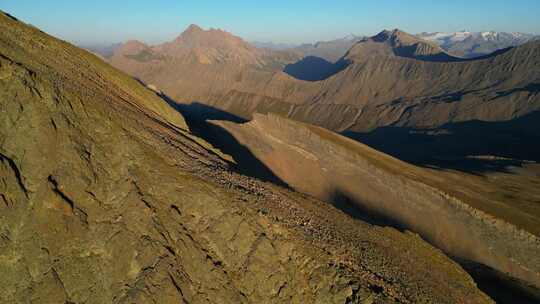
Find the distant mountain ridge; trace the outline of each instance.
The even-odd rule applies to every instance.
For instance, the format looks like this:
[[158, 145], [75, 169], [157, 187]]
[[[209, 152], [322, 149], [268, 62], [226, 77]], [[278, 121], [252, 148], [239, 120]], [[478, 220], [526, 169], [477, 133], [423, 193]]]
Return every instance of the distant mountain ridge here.
[[328, 41], [320, 41], [310, 44], [302, 44], [294, 49], [301, 52], [306, 56], [312, 56], [319, 57], [331, 62], [335, 62], [339, 60], [354, 44], [360, 41], [366, 37], [362, 36], [351, 34], [341, 38], [337, 39]]
[[390, 30], [385, 30], [372, 37], [364, 39], [352, 46], [343, 59], [352, 61], [359, 60], [364, 60], [364, 58], [380, 55], [385, 56], [391, 56], [392, 54], [396, 56], [429, 61], [456, 61], [460, 59], [450, 55], [435, 43], [421, 39], [415, 36], [409, 34], [398, 29]]
[[[425, 32], [415, 35], [419, 38], [436, 43], [441, 46], [444, 50], [455, 56], [469, 58], [483, 56], [504, 48], [520, 45], [529, 41], [540, 39], [540, 35], [517, 32], [498, 32], [494, 31], [478, 32], [464, 31], [454, 32]], [[354, 44], [368, 37], [354, 34], [349, 35], [333, 40], [322, 40], [312, 43], [297, 44], [293, 43], [280, 43], [269, 41], [251, 41], [247, 43], [256, 48], [277, 51], [295, 51], [305, 56], [312, 56], [319, 57], [331, 62], [335, 62], [341, 58]], [[109, 45], [78, 44], [81, 47], [87, 49], [106, 58], [112, 57], [114, 51], [123, 45], [123, 43], [114, 43]], [[198, 28], [204, 32], [204, 30], [196, 25], [191, 25], [192, 30]], [[209, 29], [210, 32], [215, 31], [227, 32], [220, 30]]]
[[292, 49], [299, 46], [297, 45], [299, 44], [287, 43], [277, 43], [270, 41], [262, 42], [264, 41], [251, 41], [250, 43], [254, 46], [258, 48], [261, 48], [273, 50], [283, 50]]
[[101, 56], [101, 57], [108, 58], [112, 56], [114, 52], [114, 50], [122, 45], [122, 43], [113, 43], [109, 44], [80, 44], [79, 47], [90, 51]]
[[305, 57], [318, 57], [330, 62], [335, 62], [345, 55], [345, 53], [356, 43], [367, 37], [350, 34], [341, 38], [330, 40], [319, 41], [312, 43], [295, 44], [291, 43], [258, 42], [251, 42], [255, 47], [260, 48], [274, 50], [291, 50], [299, 52]]
[[489, 54], [498, 50], [510, 47], [518, 46], [532, 40], [540, 39], [539, 35], [515, 32], [498, 32], [494, 31], [480, 32], [459, 31], [447, 33], [443, 32], [436, 32], [428, 33], [426, 32], [416, 35], [420, 38], [437, 43], [445, 50], [455, 55], [467, 58], [471, 58]]

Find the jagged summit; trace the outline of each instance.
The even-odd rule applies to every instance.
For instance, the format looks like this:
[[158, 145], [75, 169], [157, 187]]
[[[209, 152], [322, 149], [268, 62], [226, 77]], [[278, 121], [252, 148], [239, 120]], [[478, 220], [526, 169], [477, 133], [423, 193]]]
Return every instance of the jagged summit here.
[[235, 45], [248, 45], [243, 39], [232, 34], [224, 30], [211, 28], [207, 30], [205, 30], [198, 26], [199, 25], [192, 24], [182, 33], [178, 36], [174, 42], [187, 45], [193, 47], [201, 46], [220, 47], [231, 47]]
[[201, 32], [205, 30], [201, 28], [201, 27], [196, 24], [190, 24], [186, 30], [184, 31], [187, 32]]
[[206, 30], [199, 26], [195, 24], [190, 24], [174, 41], [180, 42], [184, 42], [192, 40], [197, 40], [206, 39], [210, 37], [214, 39], [220, 40], [229, 39], [232, 37], [231, 36], [236, 38], [241, 39], [224, 30], [211, 28]]
[[155, 65], [159, 61], [173, 60], [177, 62], [188, 63], [197, 63], [206, 65], [217, 64], [232, 64], [236, 66], [245, 66], [247, 65], [261, 67], [266, 66], [282, 66], [301, 58], [294, 54], [290, 54], [259, 49], [253, 46], [239, 37], [224, 30], [211, 28], [206, 30], [195, 24], [192, 24], [174, 40], [150, 47], [143, 44], [131, 41], [119, 48], [111, 62], [122, 62], [122, 66], [130, 66], [141, 63], [151, 62]]
[[396, 46], [401, 46], [405, 44], [407, 45], [417, 43], [423, 43], [430, 44], [436, 47], [436, 45], [418, 38], [406, 32], [396, 28], [392, 30], [384, 30], [380, 32], [380, 33], [371, 38], [375, 41], [380, 42], [389, 42]]
[[396, 28], [397, 29], [389, 30], [383, 30], [379, 33], [372, 37], [370, 38], [376, 41], [381, 42], [393, 39], [396, 39], [400, 37], [407, 36], [411, 36], [406, 33]]

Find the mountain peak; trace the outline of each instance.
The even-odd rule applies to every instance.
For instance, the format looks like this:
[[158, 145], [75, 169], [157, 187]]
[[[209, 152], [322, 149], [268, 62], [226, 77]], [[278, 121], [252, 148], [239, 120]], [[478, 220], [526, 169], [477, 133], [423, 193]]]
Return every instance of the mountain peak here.
[[240, 38], [224, 30], [212, 28], [204, 29], [195, 24], [190, 24], [175, 40], [152, 47], [153, 51], [166, 57], [182, 58], [187, 61], [207, 64], [221, 62], [235, 62], [235, 64], [258, 64], [260, 60], [259, 56], [261, 55], [258, 50], [251, 46]]
[[128, 40], [123, 44], [119, 47], [115, 49], [114, 53], [118, 53], [126, 55], [131, 55], [136, 54], [143, 50], [148, 48], [148, 46], [144, 43], [138, 40]]
[[195, 24], [190, 24], [184, 32], [202, 32], [205, 30], [203, 29], [199, 26]]
[[199, 26], [195, 24], [190, 24], [177, 38], [177, 40], [188, 39], [195, 37], [198, 37], [202, 35], [207, 32], [202, 28]]
[[372, 37], [372, 40], [379, 42], [405, 40], [409, 41], [415, 38], [411, 35], [401, 30], [396, 28], [397, 29], [390, 30], [386, 30], [386, 29], [382, 31], [378, 34]]
[[209, 39], [213, 40], [218, 39], [218, 40], [229, 39], [236, 36], [234, 36], [226, 31], [219, 29], [209, 28], [211, 29], [206, 30], [195, 24], [191, 24], [188, 28], [178, 36], [177, 41], [191, 41], [205, 39]]
[[138, 40], [132, 39], [127, 41], [126, 40], [125, 45], [134, 46], [147, 46], [142, 42]]
[[352, 48], [347, 55], [349, 59], [358, 58], [375, 55], [387, 55], [411, 58], [427, 61], [454, 61], [459, 59], [450, 56], [436, 44], [422, 39], [407, 33], [399, 29], [385, 30], [372, 37], [361, 41]]

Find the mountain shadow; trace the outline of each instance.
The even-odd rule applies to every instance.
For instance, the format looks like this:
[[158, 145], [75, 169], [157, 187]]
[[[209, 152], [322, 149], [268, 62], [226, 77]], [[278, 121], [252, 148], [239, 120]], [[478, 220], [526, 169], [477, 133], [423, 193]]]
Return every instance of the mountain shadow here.
[[368, 145], [378, 150], [407, 162], [424, 166], [432, 166], [469, 172], [500, 171], [511, 165], [520, 165], [524, 160], [540, 162], [540, 110], [509, 121], [496, 122], [472, 121], [447, 124], [435, 129], [415, 129], [407, 127], [382, 127], [368, 133], [345, 132], [344, 135]]
[[[245, 122], [245, 120], [227, 112], [200, 103], [184, 104], [178, 104], [172, 103], [185, 117], [190, 127], [195, 134], [202, 135], [205, 139], [224, 152], [233, 156], [238, 163], [237, 168], [241, 173], [283, 186], [288, 186], [259, 160], [244, 146], [237, 141], [230, 133], [219, 127], [208, 123], [207, 119], [226, 120], [241, 123]], [[499, 303], [536, 303], [540, 298], [540, 291], [520, 281], [514, 280], [509, 276], [484, 265], [454, 258], [474, 279], [479, 288]], [[327, 201], [338, 209], [352, 217], [377, 226], [389, 226], [404, 232], [408, 227], [399, 221], [375, 210], [370, 209], [346, 192], [336, 188], [331, 194]], [[513, 125], [525, 125], [538, 117], [528, 117], [511, 124]], [[496, 126], [490, 130], [498, 130], [507, 126]], [[467, 132], [469, 125], [465, 123], [465, 130], [456, 133]], [[459, 130], [459, 124], [451, 130]], [[392, 137], [385, 140], [391, 141]]]
[[190, 104], [178, 103], [163, 93], [158, 94], [172, 106], [183, 115], [192, 133], [208, 142], [213, 146], [223, 152], [233, 157], [236, 163], [233, 167], [241, 174], [259, 179], [259, 180], [272, 183], [287, 188], [291, 187], [277, 176], [245, 147], [241, 144], [228, 132], [222, 128], [208, 122], [211, 120], [220, 120], [229, 121], [237, 123], [243, 123], [247, 121], [232, 114], [210, 106], [195, 102]]
[[[519, 280], [485, 265], [467, 260], [448, 255], [454, 260], [465, 270], [469, 273], [480, 289], [497, 303], [502, 304], [508, 304], [517, 303], [530, 304], [537, 303], [540, 299], [540, 289], [531, 286], [525, 282]], [[354, 218], [378, 226], [389, 226], [403, 232], [409, 229], [406, 225], [375, 210], [366, 208], [365, 205], [353, 198], [345, 192], [336, 188], [329, 201], [334, 207]]]
[[403, 224], [396, 220], [391, 218], [376, 210], [367, 208], [365, 204], [352, 197], [352, 196], [345, 191], [335, 188], [328, 199], [328, 202], [338, 209], [347, 214], [353, 218], [378, 226], [385, 227], [385, 226], [392, 227], [403, 232], [407, 229]]
[[335, 63], [330, 62], [322, 58], [313, 56], [308, 56], [293, 64], [289, 64], [284, 68], [284, 72], [293, 77], [300, 80], [309, 81], [319, 81], [327, 79], [333, 75], [338, 73], [346, 68], [349, 64], [344, 60], [340, 60]]
[[510, 304], [514, 303], [527, 304], [532, 304], [539, 303], [540, 299], [540, 290], [524, 282], [510, 277], [510, 276], [485, 265], [480, 264], [469, 261], [466, 261], [454, 258], [461, 266], [465, 270], [468, 272], [477, 284], [479, 289], [488, 295], [498, 304]]
[[404, 46], [394, 50], [394, 54], [401, 57], [410, 58], [422, 61], [435, 62], [453, 62], [464, 61], [464, 58], [455, 57], [443, 52], [435, 54], [425, 55], [420, 55], [416, 54], [417, 45], [412, 45], [408, 46]]
[[518, 92], [526, 92], [530, 95], [534, 95], [540, 93], [540, 83], [531, 83], [523, 87], [514, 88], [509, 90], [496, 92], [497, 96], [492, 99], [492, 100], [511, 95], [512, 94]]
[[435, 54], [427, 55], [420, 55], [416, 54], [416, 44], [411, 46], [407, 46], [394, 50], [394, 55], [401, 57], [414, 59], [422, 61], [433, 62], [438, 62], [442, 63], [449, 62], [467, 62], [474, 61], [483, 60], [498, 56], [503, 54], [513, 49], [515, 47], [510, 47], [494, 51], [493, 53], [474, 56], [468, 57], [457, 57], [447, 53], [443, 52]]

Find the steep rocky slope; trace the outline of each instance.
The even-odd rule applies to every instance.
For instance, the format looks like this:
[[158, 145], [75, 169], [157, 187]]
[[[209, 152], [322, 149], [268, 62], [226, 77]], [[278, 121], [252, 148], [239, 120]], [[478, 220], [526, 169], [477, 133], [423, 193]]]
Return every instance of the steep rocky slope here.
[[273, 115], [255, 114], [254, 119], [248, 123], [242, 124], [220, 121], [211, 122], [229, 131], [239, 143], [246, 147], [278, 177], [295, 189], [327, 201], [331, 201], [345, 209], [352, 208], [351, 214], [375, 214], [392, 221], [397, 225], [420, 233], [424, 238], [453, 256], [483, 264], [540, 287], [540, 230], [540, 214], [534, 203], [528, 208], [514, 209], [519, 200], [499, 199], [498, 195], [505, 192], [503, 180], [490, 182], [477, 176], [419, 168], [390, 157], [359, 143], [319, 127], [304, 124]]
[[238, 174], [230, 170], [227, 157], [190, 132], [183, 118], [154, 93], [93, 55], [47, 35], [2, 13], [0, 18], [0, 202], [0, 297], [3, 303], [395, 303], [491, 303], [460, 267], [415, 235], [354, 220], [325, 203]]

